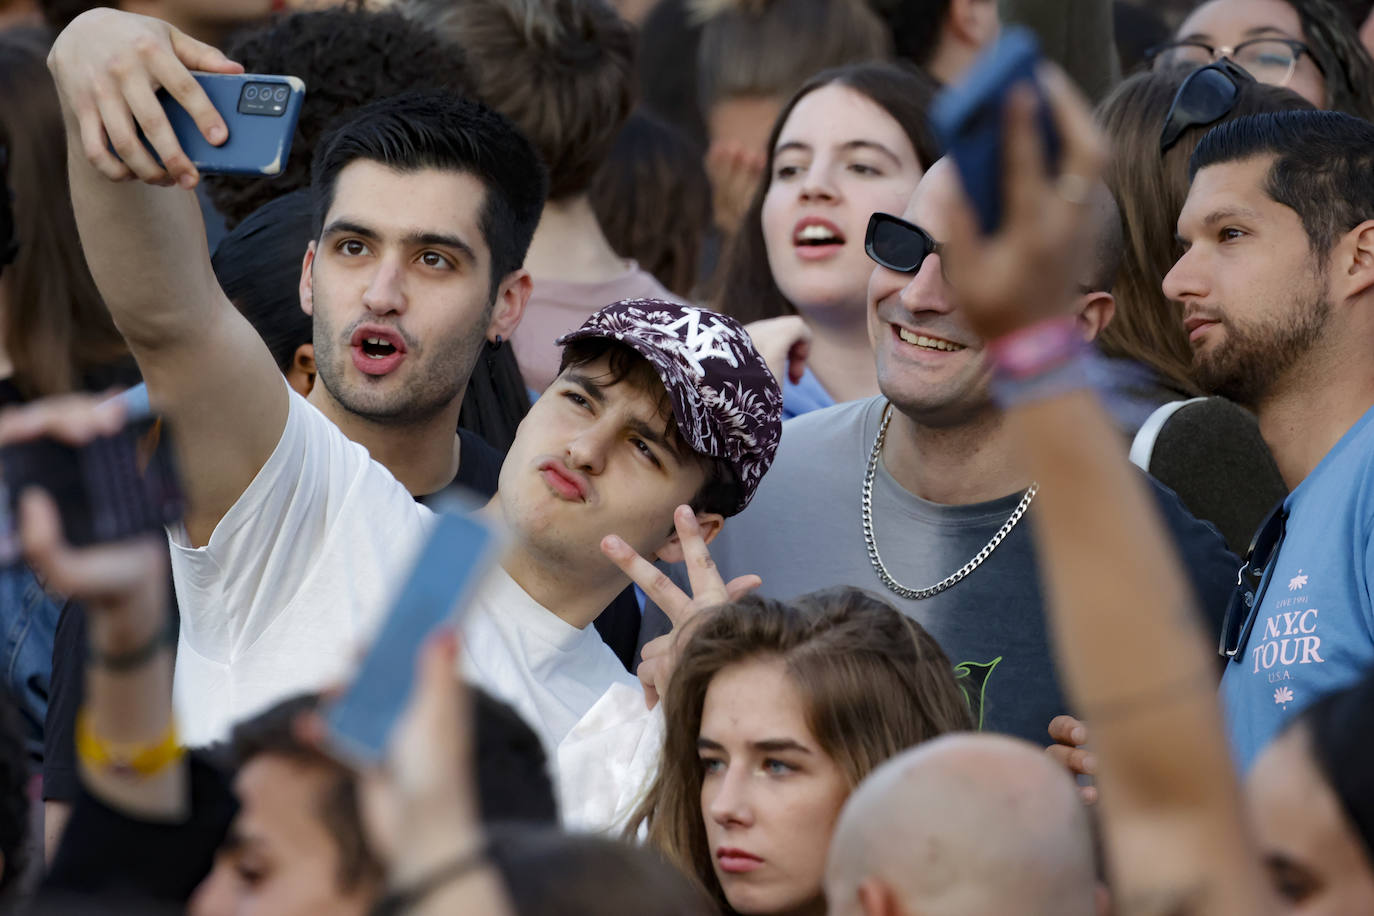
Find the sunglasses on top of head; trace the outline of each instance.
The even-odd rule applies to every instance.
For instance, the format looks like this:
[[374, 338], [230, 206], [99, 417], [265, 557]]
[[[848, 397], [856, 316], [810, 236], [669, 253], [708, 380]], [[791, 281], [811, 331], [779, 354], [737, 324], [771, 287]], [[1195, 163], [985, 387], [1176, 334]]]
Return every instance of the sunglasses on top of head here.
[[1161, 154], [1172, 148], [1189, 128], [1209, 125], [1228, 115], [1236, 106], [1244, 85], [1256, 82], [1253, 76], [1244, 69], [1225, 58], [1198, 68], [1186, 77], [1177, 91], [1165, 117], [1160, 139]]
[[883, 267], [901, 273], [917, 273], [926, 257], [940, 252], [941, 244], [921, 228], [899, 217], [877, 211], [870, 218], [865, 237], [865, 251], [871, 260]]

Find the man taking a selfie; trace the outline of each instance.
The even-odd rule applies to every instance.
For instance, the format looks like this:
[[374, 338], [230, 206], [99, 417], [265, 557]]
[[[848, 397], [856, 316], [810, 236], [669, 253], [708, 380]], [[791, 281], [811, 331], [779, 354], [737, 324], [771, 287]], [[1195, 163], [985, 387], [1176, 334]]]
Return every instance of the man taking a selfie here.
[[[219, 738], [230, 723], [287, 695], [340, 679], [400, 583], [428, 526], [429, 512], [412, 501], [404, 474], [392, 475], [340, 430], [340, 405], [396, 424], [459, 403], [462, 355], [517, 321], [531, 284], [507, 240], [512, 217], [539, 203], [520, 196], [524, 148], [510, 127], [481, 106], [434, 94], [376, 103], [321, 146], [313, 168], [319, 231], [302, 267], [301, 302], [316, 318], [316, 362], [336, 366], [336, 382], [319, 386], [318, 409], [290, 394], [265, 346], [215, 285], [189, 188], [197, 177], [148, 87], [164, 85], [214, 143], [227, 129], [188, 71], [238, 72], [222, 55], [151, 19], [98, 10], [76, 21], [58, 40], [50, 60], [67, 115], [73, 195], [88, 259], [106, 302], [139, 361], [154, 405], [173, 424], [188, 497], [185, 530], [173, 532], [173, 563], [182, 615], [175, 691], [188, 744]], [[566, 781], [576, 771], [562, 751], [588, 758], [575, 726], [600, 703], [596, 740], [624, 748], [630, 770], [654, 741], [640, 741], [649, 720], [637, 685], [588, 625], [627, 583], [619, 567], [634, 557], [683, 559], [684, 549], [700, 557], [726, 516], [743, 508], [769, 463], [779, 435], [780, 392], [738, 325], [704, 310], [634, 301], [603, 310], [566, 340], [564, 372], [528, 416], [507, 459], [490, 512], [513, 532], [511, 549], [470, 610], [466, 628], [468, 674], [531, 719]], [[638, 786], [632, 779], [595, 791], [577, 790], [582, 822], [604, 824]], [[452, 466], [438, 460], [411, 470], [451, 480]], [[159, 153], [165, 172], [135, 138], [135, 119]], [[451, 362], [448, 388], [429, 368]], [[475, 337], [468, 329], [484, 313], [487, 323]]]

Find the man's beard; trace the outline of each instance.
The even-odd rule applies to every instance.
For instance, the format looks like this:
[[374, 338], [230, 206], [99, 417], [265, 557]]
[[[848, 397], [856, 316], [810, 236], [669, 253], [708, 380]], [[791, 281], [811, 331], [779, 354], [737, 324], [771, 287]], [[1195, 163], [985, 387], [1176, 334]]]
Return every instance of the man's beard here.
[[1226, 398], [1253, 411], [1268, 397], [1277, 382], [1308, 354], [1321, 337], [1332, 311], [1332, 303], [1320, 294], [1305, 305], [1284, 316], [1249, 325], [1242, 325], [1223, 317], [1220, 323], [1225, 332], [1225, 339], [1210, 350], [1195, 352], [1193, 362], [1193, 379], [1203, 392]]
[[407, 383], [387, 391], [372, 390], [366, 383], [347, 384], [346, 379], [347, 366], [351, 361], [350, 348], [344, 336], [333, 330], [322, 316], [323, 310], [317, 300], [313, 314], [312, 325], [318, 380], [337, 403], [350, 413], [375, 423], [391, 425], [405, 425], [426, 421], [448, 408], [465, 388], [478, 357], [492, 309], [488, 306], [479, 321], [465, 332], [444, 340], [415, 341], [408, 349], [404, 362], [414, 364]]

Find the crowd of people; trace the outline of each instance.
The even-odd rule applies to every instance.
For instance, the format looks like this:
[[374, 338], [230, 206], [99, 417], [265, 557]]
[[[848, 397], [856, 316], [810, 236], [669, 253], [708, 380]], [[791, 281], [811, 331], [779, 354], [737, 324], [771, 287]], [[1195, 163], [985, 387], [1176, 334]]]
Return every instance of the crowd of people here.
[[[0, 0], [0, 817], [0, 912], [47, 913], [903, 916], [1374, 913], [1374, 1], [1368, 0], [311, 0]], [[342, 751], [331, 719], [441, 517], [457, 510], [495, 531], [500, 552], [453, 617], [387, 673], [410, 688], [377, 761]], [[1002, 107], [998, 225], [980, 223], [967, 170], [945, 153], [931, 114], [1013, 25], [1035, 34], [1047, 62]], [[213, 104], [194, 73], [294, 75], [306, 84], [288, 158], [273, 178], [201, 171], [174, 132], [166, 105], [181, 105], [206, 144], [223, 145], [235, 121]], [[91, 537], [93, 504], [129, 504], [167, 466], [179, 484], [141, 533]], [[137, 431], [127, 469], [84, 464]]]

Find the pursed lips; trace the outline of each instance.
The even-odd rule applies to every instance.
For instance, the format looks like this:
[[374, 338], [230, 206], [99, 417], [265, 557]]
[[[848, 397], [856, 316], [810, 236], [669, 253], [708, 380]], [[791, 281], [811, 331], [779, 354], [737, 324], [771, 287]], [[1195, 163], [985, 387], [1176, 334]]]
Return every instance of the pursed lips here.
[[590, 487], [583, 475], [570, 470], [559, 461], [552, 459], [545, 459], [538, 467], [547, 484], [562, 498], [569, 501], [586, 502]]

